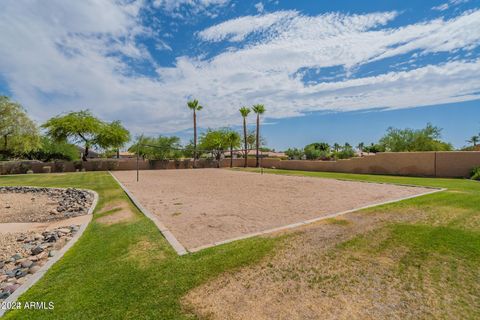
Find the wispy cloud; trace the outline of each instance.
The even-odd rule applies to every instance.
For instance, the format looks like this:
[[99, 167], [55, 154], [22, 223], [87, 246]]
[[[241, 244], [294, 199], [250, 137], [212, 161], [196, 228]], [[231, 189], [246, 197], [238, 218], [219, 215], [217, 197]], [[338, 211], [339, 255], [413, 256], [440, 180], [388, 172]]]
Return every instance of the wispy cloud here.
[[264, 4], [261, 2], [259, 2], [255, 4], [255, 7], [258, 13], [263, 13], [264, 11]]
[[451, 0], [447, 2], [439, 5], [437, 6], [432, 7], [432, 10], [440, 11], [444, 11], [449, 9], [451, 6], [455, 6], [469, 2], [469, 0]]
[[173, 16], [179, 18], [185, 18], [185, 13], [192, 15], [198, 14], [215, 15], [218, 13], [218, 9], [223, 7], [229, 4], [230, 0], [153, 0], [153, 7], [161, 9]]

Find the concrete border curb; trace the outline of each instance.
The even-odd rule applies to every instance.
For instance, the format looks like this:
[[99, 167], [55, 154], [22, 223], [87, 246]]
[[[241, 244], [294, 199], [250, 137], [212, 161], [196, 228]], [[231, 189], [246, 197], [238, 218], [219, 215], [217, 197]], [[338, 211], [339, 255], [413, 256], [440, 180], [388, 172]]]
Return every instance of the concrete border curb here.
[[[93, 213], [98, 203], [99, 197], [97, 192], [92, 190], [76, 188], [74, 189], [86, 191], [93, 193], [94, 199], [87, 213], [89, 217], [88, 221], [81, 225], [79, 229], [72, 239], [62, 248], [58, 252], [56, 255], [47, 260], [47, 262], [41, 267], [39, 271], [34, 274], [22, 285], [12, 294], [2, 303], [6, 305], [12, 304], [24, 293], [33, 286], [36, 282], [40, 280], [44, 275], [57, 261], [61, 259], [64, 255], [78, 240], [82, 235], [91, 221], [93, 217]], [[9, 310], [7, 309], [0, 308], [0, 318]], [[51, 188], [54, 189], [68, 189], [66, 188]]]
[[141, 204], [133, 195], [115, 176], [111, 171], [108, 171], [113, 178], [119, 185], [123, 190], [138, 209], [148, 218], [156, 225], [160, 232], [177, 253], [179, 255], [184, 255], [188, 253], [186, 249], [176, 238], [173, 234], [157, 217], [157, 216], [152, 213], [144, 207]]

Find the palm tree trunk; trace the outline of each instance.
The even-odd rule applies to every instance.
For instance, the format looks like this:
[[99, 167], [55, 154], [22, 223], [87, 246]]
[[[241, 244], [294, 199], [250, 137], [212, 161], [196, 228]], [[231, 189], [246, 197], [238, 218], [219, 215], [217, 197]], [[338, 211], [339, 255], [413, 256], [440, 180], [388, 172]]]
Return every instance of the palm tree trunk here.
[[259, 167], [259, 113], [257, 113], [256, 133], [256, 167]]
[[194, 147], [193, 164], [193, 168], [197, 167], [196, 166], [197, 150], [197, 136], [196, 119], [196, 112], [194, 109], [193, 113], [193, 117], [194, 131]]
[[246, 168], [248, 165], [248, 153], [247, 148], [248, 150], [247, 141], [247, 136], [246, 121], [246, 117], [243, 117], [243, 121], [244, 135], [244, 167]]
[[116, 150], [117, 159], [121, 158], [120, 157], [120, 153], [119, 155], [120, 152], [118, 147]]
[[233, 144], [231, 144], [230, 147], [230, 156], [231, 154], [230, 161], [230, 168], [233, 168]]

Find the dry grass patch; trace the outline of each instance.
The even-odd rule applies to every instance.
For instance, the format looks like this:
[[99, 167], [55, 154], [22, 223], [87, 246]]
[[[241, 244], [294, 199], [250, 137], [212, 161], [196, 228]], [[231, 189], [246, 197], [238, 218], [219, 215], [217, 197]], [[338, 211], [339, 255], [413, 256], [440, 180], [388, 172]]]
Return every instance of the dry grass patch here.
[[350, 221], [347, 220], [343, 218], [341, 218], [335, 217], [337, 218], [333, 218], [325, 219], [324, 222], [328, 224], [332, 224], [337, 225], [346, 226], [350, 224]]
[[[152, 267], [154, 264], [158, 264], [166, 258], [165, 252], [163, 250], [161, 244], [153, 242], [146, 237], [144, 237], [134, 244], [129, 247], [127, 253], [124, 258], [124, 260], [132, 263], [140, 269], [145, 270]], [[152, 257], [151, 253], [153, 251], [157, 252], [159, 253], [153, 256]]]
[[124, 202], [114, 202], [108, 204], [103, 207], [101, 212], [97, 214], [101, 216], [95, 220], [97, 222], [106, 225], [110, 225], [119, 223], [130, 222], [134, 221], [136, 217], [135, 213], [131, 209], [128, 203]]

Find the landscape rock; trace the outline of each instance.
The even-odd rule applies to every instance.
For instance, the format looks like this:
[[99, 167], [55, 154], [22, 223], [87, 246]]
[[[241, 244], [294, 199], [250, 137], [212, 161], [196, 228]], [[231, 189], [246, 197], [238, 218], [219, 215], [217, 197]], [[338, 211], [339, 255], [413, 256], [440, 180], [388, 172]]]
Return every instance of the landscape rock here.
[[7, 292], [11, 294], [21, 286], [18, 284], [12, 284], [8, 286], [4, 289], [5, 291], [6, 292]]
[[[47, 210], [40, 210], [35, 215], [24, 217], [16, 216], [14, 221], [4, 221], [7, 222], [39, 222], [57, 220], [87, 214], [89, 209], [93, 202], [94, 196], [91, 192], [85, 190], [81, 190], [73, 188], [64, 189], [54, 188], [30, 187], [1, 186], [0, 189], [0, 193], [11, 193], [32, 194], [31, 201], [36, 201], [38, 196], [47, 196], [50, 201], [46, 203], [50, 206], [57, 206], [54, 208], [49, 207]], [[7, 203], [4, 208], [11, 208], [13, 204], [11, 203]]]
[[21, 263], [22, 268], [30, 268], [33, 264], [34, 263], [30, 260], [26, 260], [22, 262]]
[[67, 234], [71, 232], [71, 229], [69, 228], [59, 228], [61, 229], [57, 229], [57, 231], [63, 233], [63, 234]]
[[41, 267], [37, 265], [35, 265], [29, 268], [29, 273], [32, 274], [33, 274], [39, 271]]
[[44, 247], [43, 249], [41, 246], [38, 246], [34, 247], [31, 251], [31, 252], [33, 255], [37, 255], [42, 252], [44, 251]]
[[0, 249], [0, 302], [4, 300], [20, 286], [26, 282], [31, 275], [39, 271], [44, 264], [52, 257], [58, 254], [58, 250], [79, 230], [79, 225], [70, 225], [46, 231], [41, 234], [32, 232], [26, 233], [6, 234], [0, 235], [0, 241], [2, 245]]

